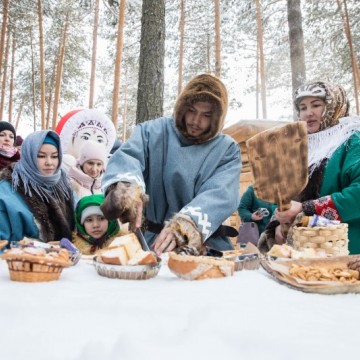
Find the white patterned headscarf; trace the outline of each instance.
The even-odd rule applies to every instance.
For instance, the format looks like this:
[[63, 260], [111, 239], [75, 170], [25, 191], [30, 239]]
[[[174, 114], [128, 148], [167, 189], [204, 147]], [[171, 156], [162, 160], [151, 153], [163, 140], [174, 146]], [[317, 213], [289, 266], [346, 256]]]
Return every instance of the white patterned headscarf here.
[[301, 100], [306, 97], [314, 97], [321, 98], [325, 103], [325, 108], [323, 113], [319, 131], [320, 131], [338, 124], [340, 118], [345, 117], [349, 115], [349, 102], [347, 98], [345, 90], [341, 86], [328, 84], [321, 82], [314, 82], [299, 87], [295, 92], [294, 97], [294, 104], [298, 114], [300, 113], [299, 104]]
[[315, 82], [300, 87], [295, 91], [294, 98], [294, 104], [299, 116], [300, 111], [299, 106], [300, 101], [305, 97], [317, 97], [325, 100], [325, 108], [323, 113], [319, 131], [315, 133], [308, 134], [308, 155], [309, 177], [320, 165], [324, 159], [329, 159], [338, 147], [343, 144], [355, 133], [360, 131], [360, 118], [357, 116], [349, 116], [349, 102], [347, 98], [345, 90], [339, 85], [332, 85], [321, 82]]
[[[50, 198], [59, 199], [59, 194], [64, 194], [67, 200], [71, 198], [72, 189], [65, 173], [61, 168], [62, 155], [60, 139], [57, 133], [51, 130], [44, 130], [40, 131], [37, 131], [27, 136], [22, 145], [21, 154], [21, 158], [14, 167], [12, 178], [12, 187], [15, 192], [21, 181], [24, 187], [25, 193], [30, 196], [33, 196], [33, 192], [36, 192], [40, 197], [48, 202]], [[37, 156], [40, 149], [44, 142], [46, 137], [50, 137], [57, 144], [59, 160], [59, 166], [53, 175], [47, 176], [43, 175], [38, 168], [37, 161]]]

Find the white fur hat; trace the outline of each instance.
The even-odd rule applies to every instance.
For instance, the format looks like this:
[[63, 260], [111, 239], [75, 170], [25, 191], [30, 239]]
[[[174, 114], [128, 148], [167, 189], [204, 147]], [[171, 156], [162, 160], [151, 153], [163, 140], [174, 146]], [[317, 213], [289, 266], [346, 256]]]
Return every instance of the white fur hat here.
[[[113, 146], [116, 136], [116, 130], [114, 125], [109, 117], [100, 111], [95, 109], [79, 109], [77, 110], [73, 110], [64, 115], [56, 127], [55, 131], [59, 134], [61, 141], [63, 153], [68, 153], [77, 158], [79, 155], [80, 148], [74, 147], [73, 141], [78, 132], [85, 129], [91, 133], [95, 132], [100, 135], [103, 139], [109, 153]], [[83, 140], [82, 142], [88, 140]]]
[[97, 215], [104, 216], [104, 215], [99, 206], [88, 206], [83, 210], [81, 214], [81, 218], [80, 223], [83, 225], [85, 221], [86, 218], [92, 215]]
[[104, 145], [104, 144], [92, 141], [89, 140], [84, 143], [80, 149], [78, 162], [81, 166], [82, 165], [87, 161], [92, 160], [100, 160], [103, 162], [104, 168], [105, 169], [107, 164], [108, 154], [109, 156], [107, 149]]

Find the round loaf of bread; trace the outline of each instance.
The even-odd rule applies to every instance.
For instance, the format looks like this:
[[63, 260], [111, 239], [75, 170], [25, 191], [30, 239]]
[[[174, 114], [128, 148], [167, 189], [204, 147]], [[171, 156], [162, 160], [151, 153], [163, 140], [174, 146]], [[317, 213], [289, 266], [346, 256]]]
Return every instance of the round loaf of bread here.
[[200, 280], [212, 278], [220, 278], [233, 275], [234, 271], [234, 262], [220, 258], [205, 256], [194, 256], [178, 254], [171, 252], [169, 255], [168, 266], [171, 271], [180, 278], [188, 280]]

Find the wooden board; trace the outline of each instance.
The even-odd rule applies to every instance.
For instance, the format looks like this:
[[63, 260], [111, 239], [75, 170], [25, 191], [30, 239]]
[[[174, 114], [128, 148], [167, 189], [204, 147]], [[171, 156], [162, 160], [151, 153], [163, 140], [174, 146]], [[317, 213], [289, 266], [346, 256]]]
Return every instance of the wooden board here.
[[267, 130], [260, 133], [249, 139], [246, 143], [248, 149], [249, 161], [254, 180], [254, 188], [256, 196], [262, 200], [277, 204], [280, 211], [287, 210], [290, 206], [290, 201], [296, 197], [306, 186], [308, 179], [308, 159], [307, 130], [305, 122], [295, 122], [280, 127]]

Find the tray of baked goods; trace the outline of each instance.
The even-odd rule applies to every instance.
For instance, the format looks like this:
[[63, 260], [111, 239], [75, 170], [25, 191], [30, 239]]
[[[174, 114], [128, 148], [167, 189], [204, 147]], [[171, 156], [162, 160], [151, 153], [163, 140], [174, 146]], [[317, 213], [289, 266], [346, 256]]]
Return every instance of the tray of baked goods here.
[[145, 280], [157, 276], [161, 266], [161, 259], [156, 256], [153, 252], [143, 250], [135, 234], [133, 232], [125, 235], [115, 238], [108, 247], [101, 250], [93, 259], [93, 263], [98, 274], [102, 276], [115, 279], [134, 280]]
[[360, 293], [360, 279], [359, 275], [360, 267], [360, 255], [350, 255], [346, 256], [303, 258], [294, 259], [288, 258], [277, 258], [269, 256], [261, 260], [261, 266], [276, 280], [280, 283], [301, 291], [310, 293], [331, 294], [354, 293]]

